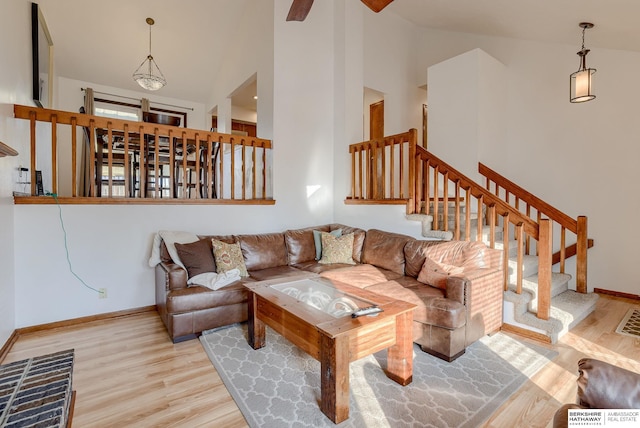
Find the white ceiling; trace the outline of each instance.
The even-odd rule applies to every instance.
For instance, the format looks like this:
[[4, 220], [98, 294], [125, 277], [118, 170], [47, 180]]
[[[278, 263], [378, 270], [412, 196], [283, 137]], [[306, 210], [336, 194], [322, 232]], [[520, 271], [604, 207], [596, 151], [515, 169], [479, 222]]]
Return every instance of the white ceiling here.
[[[149, 31], [145, 19], [152, 16], [156, 22], [152, 29], [152, 53], [169, 84], [157, 92], [158, 95], [205, 103], [214, 84], [213, 78], [217, 65], [217, 54], [238, 29], [234, 24], [244, 9], [261, 0], [39, 0], [55, 45], [55, 60], [58, 74], [65, 77], [133, 90], [140, 90], [130, 76], [147, 55]], [[396, 0], [380, 13], [396, 14], [420, 26], [437, 29], [574, 45], [579, 49], [581, 32], [579, 21], [595, 22], [595, 28], [587, 31], [586, 47], [640, 51], [640, 28], [636, 21], [640, 13], [640, 0]]]

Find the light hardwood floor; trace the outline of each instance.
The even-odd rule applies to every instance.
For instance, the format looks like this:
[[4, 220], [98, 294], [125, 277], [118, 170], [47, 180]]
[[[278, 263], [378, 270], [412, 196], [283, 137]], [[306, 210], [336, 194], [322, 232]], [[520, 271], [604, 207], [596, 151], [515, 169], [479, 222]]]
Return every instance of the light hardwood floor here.
[[[246, 423], [197, 339], [177, 344], [171, 342], [157, 313], [148, 312], [125, 317], [21, 335], [2, 362], [2, 364], [73, 347], [76, 353], [73, 384], [77, 394], [73, 427], [246, 427]], [[536, 374], [499, 408], [483, 426], [488, 427], [549, 427], [555, 411], [562, 403], [575, 401], [576, 362], [584, 356], [595, 357], [635, 371], [640, 372], [640, 339], [620, 335], [614, 332], [623, 315], [632, 307], [640, 307], [640, 302], [601, 295], [596, 311], [560, 340], [557, 345], [545, 345], [557, 350], [560, 354]]]

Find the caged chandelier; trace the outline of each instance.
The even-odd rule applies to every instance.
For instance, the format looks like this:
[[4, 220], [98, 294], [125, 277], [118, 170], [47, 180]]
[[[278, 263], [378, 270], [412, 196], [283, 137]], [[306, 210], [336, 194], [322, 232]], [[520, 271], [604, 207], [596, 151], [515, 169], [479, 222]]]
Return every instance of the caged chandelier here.
[[151, 27], [156, 22], [151, 18], [146, 18], [146, 22], [149, 26], [149, 54], [133, 74], [133, 79], [143, 88], [147, 90], [154, 91], [159, 89], [166, 85], [166, 80], [156, 63], [151, 53]]
[[593, 92], [593, 76], [597, 69], [587, 68], [586, 63], [586, 57], [590, 50], [585, 48], [584, 42], [586, 29], [590, 29], [594, 27], [594, 24], [587, 22], [583, 22], [578, 25], [582, 28], [582, 45], [581, 49], [577, 54], [580, 58], [579, 70], [570, 75], [570, 102], [575, 103], [579, 103], [589, 101], [596, 98]]

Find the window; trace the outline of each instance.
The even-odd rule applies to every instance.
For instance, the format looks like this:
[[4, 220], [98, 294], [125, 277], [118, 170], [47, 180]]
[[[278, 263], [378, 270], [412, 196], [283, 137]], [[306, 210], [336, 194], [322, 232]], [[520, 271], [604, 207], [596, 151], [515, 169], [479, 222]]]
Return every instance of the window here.
[[108, 117], [118, 119], [134, 121], [140, 121], [139, 110], [128, 107], [122, 106], [113, 105], [108, 107], [95, 107], [95, 115], [97, 116]]

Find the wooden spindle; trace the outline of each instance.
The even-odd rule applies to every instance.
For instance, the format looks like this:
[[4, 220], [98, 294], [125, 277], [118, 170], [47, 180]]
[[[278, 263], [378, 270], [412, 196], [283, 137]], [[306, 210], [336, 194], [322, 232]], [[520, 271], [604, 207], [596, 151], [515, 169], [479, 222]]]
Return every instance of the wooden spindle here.
[[231, 172], [230, 176], [231, 182], [231, 199], [235, 199], [235, 140], [233, 137], [230, 139], [231, 143]]
[[92, 118], [90, 121], [89, 131], [90, 137], [90, 163], [89, 167], [90, 171], [90, 181], [89, 196], [96, 197], [96, 183], [97, 179], [96, 170], [96, 135], [95, 122]]
[[78, 187], [77, 178], [77, 118], [72, 116], [71, 121], [71, 164], [72, 186], [72, 197], [77, 197], [77, 185]]
[[[509, 256], [510, 246], [509, 242], [510, 240], [509, 225], [510, 221], [508, 212], [503, 215], [502, 225], [503, 227], [503, 255], [504, 265], [503, 270], [504, 286], [504, 290], [507, 291], [509, 283]], [[521, 269], [521, 267], [519, 266], [516, 268]]]
[[449, 202], [448, 191], [449, 173], [450, 172], [446, 171], [443, 176], [443, 231], [449, 231], [448, 224], [448, 206]]
[[58, 191], [58, 187], [57, 156], [57, 115], [53, 114], [51, 116], [51, 150], [52, 162], [52, 193], [57, 195]]
[[516, 294], [522, 294], [523, 268], [523, 236], [524, 232], [523, 223], [519, 222], [514, 229], [514, 233], [517, 246], [516, 279]]
[[454, 240], [460, 240], [460, 180], [456, 178], [455, 185], [455, 214], [454, 212], [455, 219]]
[[37, 184], [36, 173], [36, 111], [29, 111], [30, 129], [30, 157], [31, 195], [36, 197], [37, 193], [37, 189], [36, 184]]
[[246, 200], [246, 175], [245, 177], [246, 171], [246, 147], [245, 140], [241, 139], [241, 157], [242, 165], [241, 163], [242, 173], [241, 175], [242, 179], [242, 184], [241, 188], [242, 200]]

